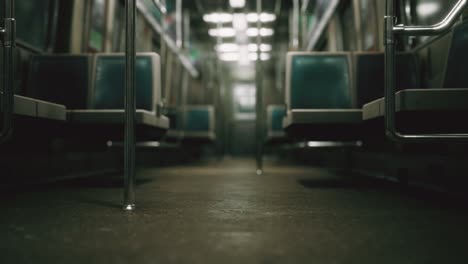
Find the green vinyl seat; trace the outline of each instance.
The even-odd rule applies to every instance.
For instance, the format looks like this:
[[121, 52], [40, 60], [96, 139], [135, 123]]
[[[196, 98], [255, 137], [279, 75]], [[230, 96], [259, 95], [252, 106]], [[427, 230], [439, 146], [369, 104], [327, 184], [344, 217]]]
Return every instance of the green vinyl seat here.
[[[123, 139], [122, 127], [125, 121], [124, 101], [125, 81], [125, 58], [123, 54], [97, 54], [95, 55], [48, 55], [32, 56], [30, 68], [28, 94], [35, 98], [65, 105], [67, 109], [66, 118], [70, 128], [65, 132], [80, 137], [84, 135], [94, 137], [109, 137], [109, 139]], [[169, 129], [169, 122], [168, 118], [156, 112], [160, 96], [161, 83], [160, 76], [160, 62], [159, 55], [152, 53], [138, 53], [136, 63], [136, 88], [137, 94], [136, 103], [137, 109], [135, 118], [138, 131], [145, 131], [137, 135], [145, 135], [145, 138], [158, 139]]]
[[[125, 121], [124, 101], [125, 87], [125, 56], [122, 54], [96, 54], [94, 60], [93, 66], [94, 72], [90, 90], [89, 103], [90, 107], [87, 109], [75, 109], [68, 112], [69, 121], [81, 125], [109, 126], [108, 132], [114, 131], [115, 127], [122, 126]], [[155, 53], [138, 53], [136, 59], [136, 106], [137, 110], [135, 116], [136, 125], [138, 130], [145, 131], [140, 134], [146, 139], [156, 140], [161, 138], [169, 128], [169, 119], [160, 113], [157, 113], [157, 105], [160, 100], [161, 83], [160, 68], [160, 57]], [[124, 138], [121, 132], [116, 136], [119, 138]]]
[[268, 105], [267, 108], [267, 133], [266, 142], [269, 143], [280, 141], [286, 138], [286, 135], [283, 129], [282, 123], [283, 119], [286, 115], [286, 105]]
[[211, 142], [216, 139], [215, 130], [215, 120], [214, 107], [211, 105], [190, 105], [185, 107], [183, 112], [186, 113], [182, 116], [182, 120], [184, 135], [184, 141], [192, 141]]
[[353, 87], [351, 67], [351, 53], [303, 52], [291, 52], [287, 54], [286, 81], [286, 94], [287, 114], [283, 121], [283, 127], [288, 135], [300, 139], [323, 140], [343, 140], [354, 139], [359, 125], [362, 121], [362, 112], [360, 108], [356, 107], [355, 94]]
[[[419, 82], [413, 82], [408, 77], [408, 72], [413, 71], [411, 75], [419, 77], [418, 69], [414, 70], [409, 70], [406, 66], [410, 64], [405, 59], [398, 56], [396, 58], [396, 82], [397, 89], [395, 97], [396, 101], [396, 125], [398, 130], [404, 133], [416, 134], [421, 133], [466, 133], [468, 130], [468, 125], [461, 121], [468, 113], [468, 76], [465, 72], [465, 67], [464, 63], [468, 58], [468, 51], [465, 49], [468, 44], [468, 24], [466, 21], [454, 27], [451, 33], [451, 38], [449, 48], [447, 55], [443, 81], [441, 88], [423, 88]], [[364, 113], [363, 118], [369, 122], [380, 123], [381, 135], [385, 113], [385, 102], [384, 98], [380, 98], [364, 105], [363, 109]], [[414, 59], [417, 55], [412, 55]]]
[[59, 104], [64, 105], [69, 109], [85, 109], [89, 107], [89, 101], [91, 82], [93, 57], [90, 55], [40, 55], [38, 56], [32, 56], [30, 61], [29, 76], [27, 95], [33, 98]]
[[[353, 54], [355, 84], [357, 95], [358, 106], [363, 108], [363, 119], [366, 120], [380, 115], [380, 106], [384, 92], [385, 80], [384, 57], [384, 53], [376, 52], [358, 52]], [[418, 67], [419, 67], [417, 58], [415, 54], [410, 52], [396, 54], [396, 73], [398, 77], [395, 84], [397, 91], [419, 87], [420, 87], [419, 74]]]

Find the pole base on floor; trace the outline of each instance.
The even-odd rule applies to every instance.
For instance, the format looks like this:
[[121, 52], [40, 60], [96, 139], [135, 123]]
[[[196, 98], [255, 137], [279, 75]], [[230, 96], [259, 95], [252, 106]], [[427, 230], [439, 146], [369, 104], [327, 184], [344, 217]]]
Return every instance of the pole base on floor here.
[[263, 173], [264, 172], [260, 169], [257, 169], [256, 172], [257, 175], [262, 175]]
[[134, 211], [136, 208], [137, 207], [133, 204], [127, 204], [129, 205], [124, 205], [123, 210], [126, 211]]

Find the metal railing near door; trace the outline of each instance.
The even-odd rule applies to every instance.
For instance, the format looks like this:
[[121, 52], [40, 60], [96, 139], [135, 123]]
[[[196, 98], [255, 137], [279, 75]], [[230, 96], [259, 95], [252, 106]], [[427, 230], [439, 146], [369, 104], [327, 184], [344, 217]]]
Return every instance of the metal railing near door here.
[[125, 71], [125, 125], [124, 160], [124, 210], [131, 211], [135, 210], [135, 168], [136, 164], [135, 135], [135, 124], [136, 102], [136, 91], [135, 68], [136, 55], [135, 42], [136, 0], [126, 0], [126, 45], [125, 54], [126, 58]]
[[16, 44], [16, 24], [14, 12], [14, 0], [3, 0], [4, 7], [3, 26], [0, 30], [0, 34], [3, 46], [3, 92], [1, 98], [2, 125], [0, 133], [0, 143], [7, 141], [11, 136], [13, 132], [13, 122], [14, 100], [14, 51]]
[[441, 140], [468, 140], [468, 134], [403, 134], [396, 130], [395, 119], [396, 121], [395, 80], [396, 76], [395, 71], [395, 34], [401, 34], [414, 36], [419, 35], [438, 35], [445, 32], [450, 29], [460, 16], [468, 4], [468, 0], [459, 0], [445, 18], [439, 23], [429, 26], [413, 26], [395, 25], [396, 21], [395, 10], [395, 4], [394, 0], [386, 0], [385, 27], [385, 103], [385, 127], [387, 137], [395, 141], [402, 142], [415, 142]]
[[[256, 74], [256, 132], [257, 136], [256, 153], [256, 164], [257, 166], [256, 171], [257, 175], [262, 175], [263, 171], [264, 137], [264, 118], [263, 87], [263, 72], [261, 58], [261, 52], [260, 48], [257, 49]], [[256, 5], [256, 11], [259, 18], [262, 11], [262, 0], [257, 0]], [[262, 39], [261, 34], [257, 34], [257, 47], [261, 46]], [[259, 33], [262, 25], [260, 18], [257, 21], [257, 29]]]

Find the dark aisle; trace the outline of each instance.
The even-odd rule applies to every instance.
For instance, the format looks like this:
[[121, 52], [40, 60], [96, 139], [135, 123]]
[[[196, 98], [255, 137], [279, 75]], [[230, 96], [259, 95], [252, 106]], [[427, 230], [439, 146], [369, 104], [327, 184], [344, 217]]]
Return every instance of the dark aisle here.
[[57, 184], [52, 187], [38, 186], [21, 192], [15, 191], [3, 192], [0, 222], [0, 263], [286, 263], [464, 263], [468, 257], [468, 214], [467, 209], [447, 201], [441, 202], [422, 194], [404, 192], [392, 186], [339, 175], [319, 169], [268, 164], [268, 174], [261, 176], [254, 175], [254, 162], [243, 160], [231, 160], [220, 163], [198, 166], [139, 170], [138, 209], [135, 213], [125, 213], [120, 209], [121, 197], [118, 178], [113, 181], [96, 178]]

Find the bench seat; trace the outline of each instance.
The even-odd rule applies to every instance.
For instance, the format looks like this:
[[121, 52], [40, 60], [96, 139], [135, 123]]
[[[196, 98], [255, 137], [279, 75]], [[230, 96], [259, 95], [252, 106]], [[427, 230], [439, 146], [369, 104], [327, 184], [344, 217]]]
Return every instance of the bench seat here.
[[[468, 110], [468, 89], [410, 89], [397, 92], [395, 96], [396, 102], [396, 112], [412, 112], [427, 111], [436, 112], [445, 111], [464, 111]], [[363, 119], [368, 120], [376, 118], [382, 118], [385, 114], [385, 101], [383, 97], [367, 104], [363, 108]]]
[[[399, 130], [406, 133], [462, 133], [468, 130], [468, 125], [462, 121], [468, 114], [468, 89], [408, 89], [396, 93], [396, 125]], [[367, 104], [363, 108], [363, 119], [371, 124], [378, 124], [378, 127], [383, 127], [383, 123], [385, 112], [385, 102], [383, 97]]]
[[354, 140], [359, 138], [361, 129], [362, 119], [362, 109], [298, 109], [288, 111], [287, 115], [283, 120], [283, 126], [287, 134], [300, 139], [329, 140]]
[[[15, 95], [14, 98], [14, 114], [20, 116], [49, 120], [58, 121], [66, 121], [66, 110], [65, 106], [58, 104], [52, 103], [23, 96]], [[0, 101], [2, 96], [0, 95]]]

